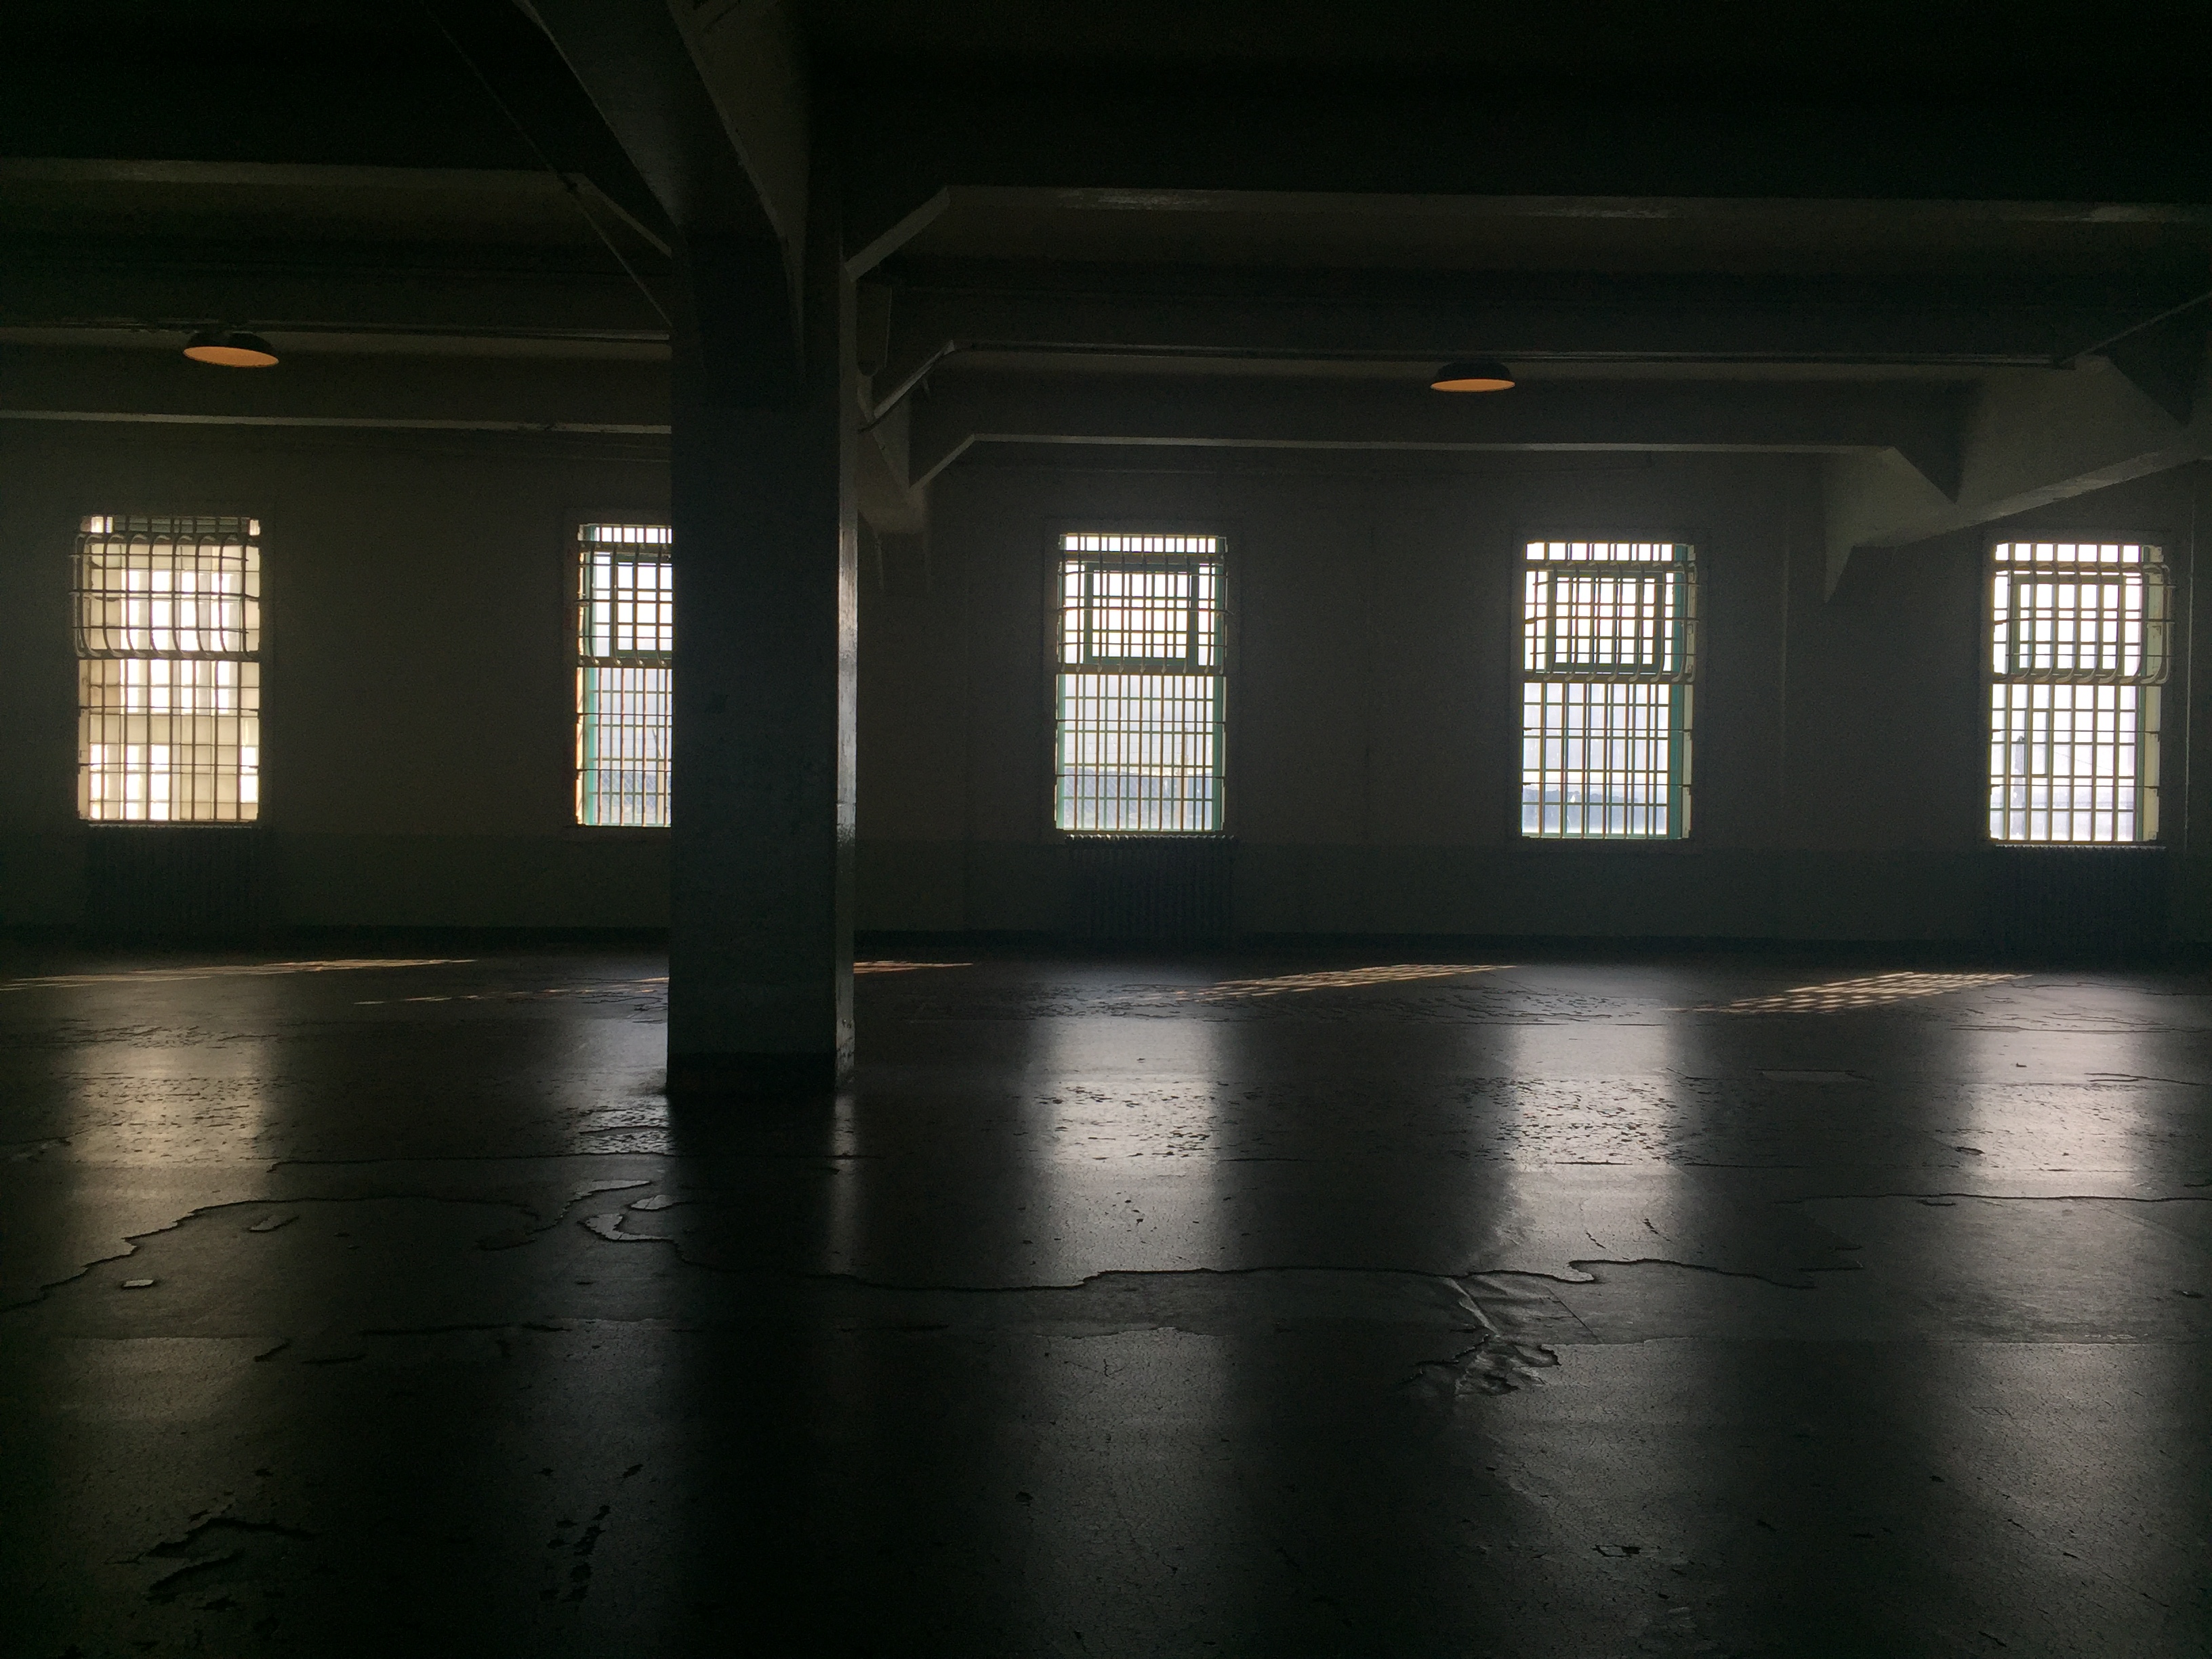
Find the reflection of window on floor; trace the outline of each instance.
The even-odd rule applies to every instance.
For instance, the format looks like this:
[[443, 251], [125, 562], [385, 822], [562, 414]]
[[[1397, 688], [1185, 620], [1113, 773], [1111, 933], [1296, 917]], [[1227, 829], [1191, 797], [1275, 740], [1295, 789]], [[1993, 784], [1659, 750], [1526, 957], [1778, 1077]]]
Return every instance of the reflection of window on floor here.
[[2166, 586], [2159, 548], [2136, 544], [1999, 543], [1990, 558], [1990, 835], [1995, 840], [2030, 842], [2133, 842], [2157, 836], [2158, 737], [2166, 644]]
[[1068, 831], [1215, 832], [1223, 827], [1224, 712], [1220, 544], [1212, 535], [1063, 535], [1060, 544], [1056, 728], [1055, 823]]
[[586, 523], [579, 529], [580, 572], [577, 690], [577, 812], [579, 823], [594, 826], [666, 827], [670, 820], [671, 688], [673, 635], [672, 532], [665, 525]]
[[1685, 835], [1689, 814], [1689, 750], [1695, 590], [1691, 547], [1672, 543], [1531, 542], [1524, 561], [1522, 835], [1535, 837], [1668, 838]]
[[241, 517], [92, 515], [82, 520], [74, 559], [76, 646], [79, 662], [79, 814], [88, 820], [140, 823], [240, 823], [256, 819], [258, 809], [260, 572], [258, 520]]

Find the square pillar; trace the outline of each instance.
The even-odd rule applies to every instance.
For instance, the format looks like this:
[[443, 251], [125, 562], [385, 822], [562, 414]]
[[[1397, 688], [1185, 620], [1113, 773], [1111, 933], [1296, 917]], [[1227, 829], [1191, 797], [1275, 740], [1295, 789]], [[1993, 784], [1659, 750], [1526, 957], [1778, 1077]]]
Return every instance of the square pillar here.
[[851, 947], [855, 790], [856, 522], [850, 455], [854, 390], [852, 287], [831, 237], [809, 248], [804, 324], [796, 352], [778, 248], [696, 249], [689, 267], [692, 326], [677, 329], [672, 485], [676, 572], [672, 830], [672, 873], [668, 1077], [672, 1095], [787, 1095], [831, 1091], [850, 1073], [853, 1050]]

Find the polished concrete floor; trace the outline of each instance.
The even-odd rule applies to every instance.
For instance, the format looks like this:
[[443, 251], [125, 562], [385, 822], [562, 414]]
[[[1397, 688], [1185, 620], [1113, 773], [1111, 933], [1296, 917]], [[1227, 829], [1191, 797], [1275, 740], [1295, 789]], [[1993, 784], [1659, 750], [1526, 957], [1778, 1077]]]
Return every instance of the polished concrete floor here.
[[860, 983], [860, 1078], [843, 1099], [771, 1108], [665, 1103], [663, 963], [649, 957], [423, 951], [450, 960], [36, 956], [17, 949], [0, 982], [0, 1651], [26, 1657], [152, 1654], [1110, 1656], [2185, 1655], [2212, 1653], [2212, 991], [2203, 975], [1746, 956], [1651, 961], [1254, 957], [873, 963]]

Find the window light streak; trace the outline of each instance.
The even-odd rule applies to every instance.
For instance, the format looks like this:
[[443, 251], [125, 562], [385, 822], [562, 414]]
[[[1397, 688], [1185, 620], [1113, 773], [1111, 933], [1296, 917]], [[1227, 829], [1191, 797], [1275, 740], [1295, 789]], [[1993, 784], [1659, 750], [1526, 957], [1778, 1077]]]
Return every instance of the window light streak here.
[[98, 514], [83, 518], [75, 554], [73, 597], [79, 704], [78, 814], [95, 822], [248, 823], [258, 817], [260, 554], [258, 520], [215, 515], [138, 516]]
[[672, 724], [673, 573], [672, 531], [665, 526], [588, 523], [580, 526], [577, 696], [577, 822], [589, 826], [664, 827], [670, 822]]
[[1729, 1003], [1698, 1005], [1683, 1012], [1741, 1013], [1831, 1013], [1853, 1011], [2019, 981], [2027, 976], [2018, 973], [1930, 973], [1909, 971], [1873, 975], [1796, 988], [1776, 994], [1741, 999]]
[[1531, 542], [1524, 550], [1522, 835], [1538, 838], [1670, 838], [1686, 832], [1695, 594], [1691, 548], [1674, 543]]
[[357, 1006], [392, 1006], [410, 1003], [454, 1001], [509, 1001], [538, 1000], [572, 995], [627, 1000], [634, 997], [665, 994], [668, 977], [662, 975], [626, 981], [505, 991], [361, 1000], [353, 1004]]
[[2159, 548], [2138, 544], [2005, 544], [1992, 548], [1990, 578], [1990, 835], [1999, 842], [2124, 844], [2153, 839], [2157, 832], [2158, 738], [2167, 626], [2166, 590]]
[[380, 959], [340, 959], [246, 964], [206, 964], [185, 968], [143, 969], [99, 974], [71, 975], [24, 978], [0, 982], [2, 991], [171, 982], [224, 978], [470, 964], [475, 958]]
[[972, 963], [908, 962], [887, 961], [855, 962], [852, 969], [856, 975], [907, 972], [923, 969], [969, 968], [974, 966]]
[[1501, 964], [1398, 964], [1222, 981], [1212, 986], [1176, 992], [1179, 1000], [1227, 1002], [1319, 990], [1346, 989], [1455, 977], [1500, 970]]
[[1055, 825], [1070, 831], [1213, 832], [1221, 829], [1224, 730], [1220, 546], [1216, 537], [1079, 533], [1061, 537], [1055, 717]]

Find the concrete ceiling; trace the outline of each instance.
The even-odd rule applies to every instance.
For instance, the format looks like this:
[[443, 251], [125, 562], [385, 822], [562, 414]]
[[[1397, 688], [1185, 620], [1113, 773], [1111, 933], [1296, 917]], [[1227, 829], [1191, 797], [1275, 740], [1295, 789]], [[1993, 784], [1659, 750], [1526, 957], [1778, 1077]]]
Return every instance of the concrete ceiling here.
[[1349, 270], [1972, 276], [2020, 283], [2070, 277], [2188, 280], [2212, 270], [2212, 206], [2171, 203], [1389, 195], [1202, 191], [954, 187], [935, 215], [900, 247], [902, 257]]
[[[2170, 0], [2146, 0], [2122, 8], [2061, 0], [2007, 22], [1979, 5], [1832, 4], [1832, 0], [1680, 0], [1658, 6], [1644, 0], [1121, 0], [1093, 6], [1038, 5], [1032, 0], [801, 0], [811, 42], [822, 57], [904, 75], [973, 70], [1164, 71], [1259, 78], [1287, 92], [1357, 75], [1481, 97], [1545, 94], [1625, 95], [1657, 105], [1698, 94], [1833, 96], [1876, 102], [1926, 92], [1954, 98], [2064, 90], [2075, 97], [2126, 88], [2185, 87], [2196, 77], [2183, 44], [2204, 30], [2202, 8]], [[757, 6], [758, 0], [700, 0], [702, 14]]]

